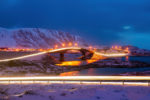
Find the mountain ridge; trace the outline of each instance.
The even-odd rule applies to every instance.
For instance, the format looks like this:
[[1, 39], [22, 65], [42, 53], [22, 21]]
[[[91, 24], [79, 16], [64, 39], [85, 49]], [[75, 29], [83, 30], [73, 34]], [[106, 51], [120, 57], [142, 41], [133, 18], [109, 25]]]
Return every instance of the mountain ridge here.
[[53, 45], [61, 45], [63, 43], [67, 43], [71, 42], [73, 43], [77, 43], [84, 46], [85, 42], [80, 36], [73, 35], [68, 32], [58, 30], [54, 30], [38, 28], [27, 28], [11, 29], [7, 29], [0, 27], [0, 47], [8, 47], [29, 48], [50, 48], [55, 46]]

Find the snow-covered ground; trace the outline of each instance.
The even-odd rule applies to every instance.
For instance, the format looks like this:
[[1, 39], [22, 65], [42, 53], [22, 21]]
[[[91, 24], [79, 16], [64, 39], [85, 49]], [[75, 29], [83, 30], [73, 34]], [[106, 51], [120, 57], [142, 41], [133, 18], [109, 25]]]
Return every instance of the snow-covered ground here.
[[61, 31], [55, 30], [46, 29], [38, 28], [25, 28], [13, 29], [9, 29], [1, 28], [0, 26], [0, 47], [17, 48], [53, 48], [56, 44], [60, 46], [61, 46], [62, 43], [68, 43], [70, 42], [75, 43], [75, 42], [82, 45], [83, 44], [85, 44], [84, 40], [79, 36], [73, 35], [68, 32]]
[[0, 85], [0, 100], [150, 100], [150, 87], [124, 86], [107, 86], [99, 85], [82, 85], [60, 84], [48, 84], [50, 85], [42, 84], [33, 84], [35, 85], [30, 84], [27, 85]]

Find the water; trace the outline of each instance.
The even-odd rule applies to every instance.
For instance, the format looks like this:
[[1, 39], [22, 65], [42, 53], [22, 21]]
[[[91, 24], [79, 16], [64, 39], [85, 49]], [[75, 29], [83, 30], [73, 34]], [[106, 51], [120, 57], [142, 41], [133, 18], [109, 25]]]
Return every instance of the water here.
[[143, 62], [148, 63], [150, 64], [150, 57], [148, 56], [144, 57], [144, 56], [140, 57], [129, 57], [129, 61], [139, 61]]
[[[141, 68], [91, 68], [79, 71], [74, 71], [63, 73], [62, 72], [61, 76], [73, 76], [71, 75], [76, 76], [80, 75], [84, 76], [82, 75], [86, 76], [99, 75], [116, 75], [132, 72], [137, 72], [150, 71], [150, 65], [149, 67]], [[130, 57], [129, 60], [132, 61], [140, 61], [145, 62], [150, 64], [150, 57]], [[125, 58], [122, 59], [125, 60]]]

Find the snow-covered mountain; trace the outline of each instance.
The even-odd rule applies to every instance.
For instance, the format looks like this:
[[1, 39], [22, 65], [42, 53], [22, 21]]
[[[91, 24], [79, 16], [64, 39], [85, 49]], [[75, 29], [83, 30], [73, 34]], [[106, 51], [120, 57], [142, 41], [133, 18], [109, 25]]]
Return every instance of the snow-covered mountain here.
[[129, 48], [129, 49], [131, 53], [131, 55], [136, 56], [150, 56], [150, 50], [138, 48], [139, 47], [128, 45], [122, 47], [122, 48], [126, 49], [124, 48]]
[[80, 44], [81, 45], [85, 44], [85, 43], [81, 37], [73, 35], [67, 32], [54, 30], [45, 29], [35, 28], [26, 28], [14, 29], [10, 29], [0, 28], [0, 47], [12, 47], [29, 48], [47, 48], [54, 47], [54, 45], [61, 45], [63, 43], [67, 43], [71, 42], [74, 43], [76, 42]]

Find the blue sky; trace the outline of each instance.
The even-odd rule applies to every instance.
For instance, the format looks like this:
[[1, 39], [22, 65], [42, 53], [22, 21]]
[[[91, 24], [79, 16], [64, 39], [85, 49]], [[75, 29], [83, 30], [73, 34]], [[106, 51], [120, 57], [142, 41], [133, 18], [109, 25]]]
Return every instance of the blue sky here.
[[0, 27], [10, 28], [31, 27], [37, 27], [53, 29], [63, 30], [71, 32], [75, 32], [83, 37], [88, 41], [94, 44], [106, 45], [119, 44], [129, 44], [137, 46], [144, 48], [150, 48], [150, 39], [147, 37], [150, 37], [150, 0], [0, 0]]

